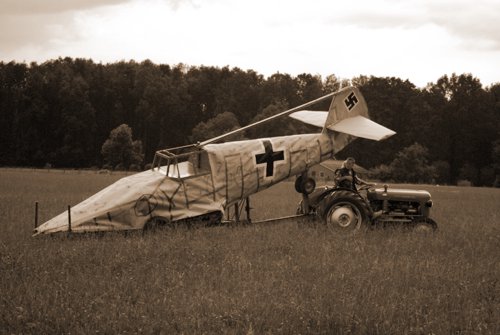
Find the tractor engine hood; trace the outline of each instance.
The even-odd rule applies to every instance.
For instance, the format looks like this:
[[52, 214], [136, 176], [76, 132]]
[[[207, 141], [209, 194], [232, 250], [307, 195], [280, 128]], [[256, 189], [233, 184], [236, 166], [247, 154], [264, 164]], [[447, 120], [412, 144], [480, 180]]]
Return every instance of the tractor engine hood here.
[[429, 192], [424, 190], [397, 189], [388, 188], [386, 192], [384, 188], [376, 188], [368, 191], [368, 200], [380, 200], [403, 201], [414, 201], [422, 203], [430, 200], [431, 196]]

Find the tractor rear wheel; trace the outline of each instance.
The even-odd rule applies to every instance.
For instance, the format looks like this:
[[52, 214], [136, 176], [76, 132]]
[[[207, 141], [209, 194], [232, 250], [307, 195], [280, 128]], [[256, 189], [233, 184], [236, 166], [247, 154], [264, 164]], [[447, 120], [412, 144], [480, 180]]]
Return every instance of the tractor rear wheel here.
[[354, 232], [366, 227], [368, 227], [370, 221], [368, 213], [370, 212], [367, 204], [359, 194], [346, 190], [340, 190], [333, 193], [324, 199], [323, 198], [319, 213], [322, 217], [327, 227], [331, 229], [343, 232]]

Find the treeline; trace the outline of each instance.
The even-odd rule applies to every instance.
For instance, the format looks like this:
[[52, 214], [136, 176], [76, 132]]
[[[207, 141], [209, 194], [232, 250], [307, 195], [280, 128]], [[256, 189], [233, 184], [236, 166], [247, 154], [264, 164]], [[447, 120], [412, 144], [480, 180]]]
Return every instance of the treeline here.
[[[140, 63], [132, 61], [103, 64], [84, 59], [61, 58], [41, 64], [33, 63], [0, 62], [0, 166], [46, 166], [80, 168], [101, 167], [104, 163], [101, 151], [112, 130], [124, 123], [131, 127], [134, 139], [141, 141], [145, 156], [144, 164], [151, 161], [156, 150], [186, 144], [212, 136], [215, 129], [222, 132], [301, 104], [338, 89], [341, 85], [352, 84], [359, 86], [367, 101], [372, 119], [396, 131], [397, 135], [381, 143], [358, 139], [338, 156], [355, 155], [359, 163], [369, 168], [391, 163], [399, 152], [417, 143], [424, 148], [425, 158], [439, 169], [439, 182], [453, 183], [460, 179], [469, 179], [477, 185], [491, 184], [498, 172], [500, 137], [500, 83], [484, 88], [478, 79], [469, 74], [444, 76], [421, 90], [407, 80], [363, 76], [350, 79], [340, 79], [333, 75], [324, 78], [308, 74], [293, 76], [277, 73], [267, 78], [251, 70], [244, 71], [238, 68], [197, 67], [160, 65], [147, 61]], [[287, 118], [271, 126], [267, 125], [244, 134], [248, 137], [280, 135], [306, 131], [305, 127]], [[325, 111], [329, 106], [327, 102], [314, 108]]]

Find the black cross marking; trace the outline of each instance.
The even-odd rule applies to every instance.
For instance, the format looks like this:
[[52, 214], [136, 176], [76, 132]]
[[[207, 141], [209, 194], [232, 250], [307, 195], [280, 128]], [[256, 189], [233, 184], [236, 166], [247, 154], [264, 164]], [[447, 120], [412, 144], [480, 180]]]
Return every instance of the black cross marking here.
[[355, 107], [355, 106], [358, 102], [358, 100], [354, 93], [355, 92], [351, 92], [351, 94], [344, 100], [345, 104], [349, 111], [353, 108]]
[[264, 140], [263, 143], [265, 149], [265, 153], [255, 155], [256, 159], [256, 163], [257, 165], [266, 163], [266, 177], [273, 176], [274, 170], [274, 161], [284, 160], [284, 151], [280, 151], [274, 152], [272, 146], [271, 142], [268, 140]]

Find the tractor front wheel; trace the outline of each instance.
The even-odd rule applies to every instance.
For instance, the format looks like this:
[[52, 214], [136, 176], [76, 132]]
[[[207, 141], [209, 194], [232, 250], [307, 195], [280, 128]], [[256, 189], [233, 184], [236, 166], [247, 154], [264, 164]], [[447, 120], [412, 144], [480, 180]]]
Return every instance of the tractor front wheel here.
[[415, 221], [413, 225], [413, 230], [417, 233], [429, 233], [433, 232], [437, 230], [437, 223], [433, 220], [429, 218], [424, 218], [426, 219], [420, 219]]

